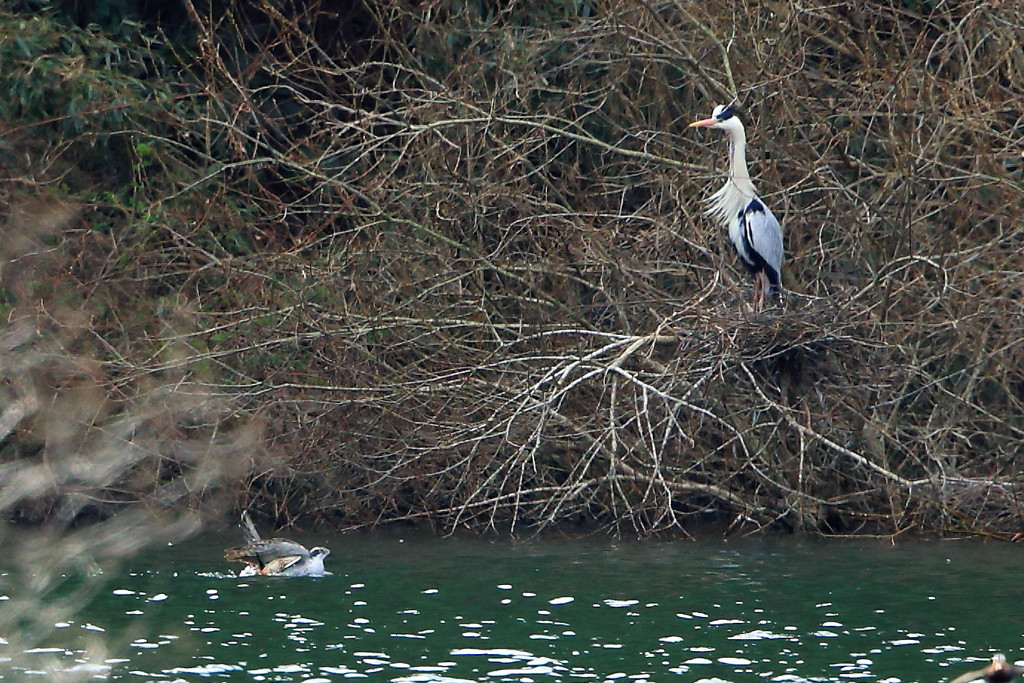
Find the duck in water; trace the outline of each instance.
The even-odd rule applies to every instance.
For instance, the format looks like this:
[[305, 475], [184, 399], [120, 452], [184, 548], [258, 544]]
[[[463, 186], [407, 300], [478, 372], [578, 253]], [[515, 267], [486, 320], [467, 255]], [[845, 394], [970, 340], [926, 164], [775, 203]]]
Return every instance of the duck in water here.
[[972, 683], [984, 681], [986, 683], [1009, 683], [1017, 676], [1024, 675], [1024, 667], [1008, 663], [1004, 655], [996, 654], [989, 665], [982, 669], [963, 674], [950, 681], [950, 683]]
[[240, 576], [266, 575], [271, 576], [325, 576], [324, 561], [331, 551], [324, 547], [315, 547], [308, 549], [299, 543], [283, 538], [262, 539], [255, 527], [247, 511], [242, 511], [241, 524], [246, 542], [243, 546], [226, 549], [224, 558], [229, 561], [241, 561], [246, 563], [246, 567], [240, 572]]

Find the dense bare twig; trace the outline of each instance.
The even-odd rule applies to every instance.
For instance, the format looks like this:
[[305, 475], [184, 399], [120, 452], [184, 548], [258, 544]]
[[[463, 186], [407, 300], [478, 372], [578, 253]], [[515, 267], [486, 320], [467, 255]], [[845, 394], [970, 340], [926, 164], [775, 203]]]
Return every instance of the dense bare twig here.
[[[247, 462], [248, 479], [234, 487], [282, 517], [313, 514], [363, 524], [426, 518], [443, 530], [582, 522], [649, 532], [683, 528], [694, 517], [831, 532], [928, 530], [1010, 536], [1021, 524], [1022, 312], [1024, 207], [1019, 112], [1005, 104], [1022, 100], [1021, 9], [896, 3], [734, 8], [734, 4], [672, 2], [587, 3], [589, 15], [571, 15], [570, 5], [525, 2], [489, 12], [483, 3], [366, 3], [365, 36], [347, 43], [326, 37], [330, 17], [313, 6], [288, 19], [269, 7], [189, 13], [202, 47], [171, 87], [174, 107], [119, 128], [153, 149], [135, 171], [137, 194], [129, 206], [89, 205], [96, 221], [115, 209], [128, 217], [111, 229], [70, 233], [65, 245], [76, 287], [104, 305], [87, 324], [104, 390], [144, 396], [156, 386], [191, 388], [222, 410], [212, 422], [243, 434], [250, 419], [276, 463]], [[750, 126], [758, 186], [781, 215], [787, 234], [789, 302], [761, 317], [747, 311], [744, 280], [716, 227], [701, 219], [699, 199], [716, 180], [723, 150], [687, 133], [684, 124], [734, 96]], [[16, 437], [35, 406], [13, 392], [0, 417], [0, 432]], [[127, 498], [154, 491], [153, 481], [126, 487]], [[142, 289], [155, 313], [132, 314]], [[231, 62], [227, 45], [244, 47], [248, 62]]]

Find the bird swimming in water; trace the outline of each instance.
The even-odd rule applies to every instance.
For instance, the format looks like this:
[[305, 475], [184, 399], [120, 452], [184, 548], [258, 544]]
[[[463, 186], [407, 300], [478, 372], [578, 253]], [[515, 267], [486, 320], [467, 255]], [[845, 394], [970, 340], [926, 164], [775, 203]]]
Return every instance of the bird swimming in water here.
[[255, 527], [247, 511], [242, 511], [241, 524], [245, 538], [246, 544], [240, 547], [230, 548], [225, 551], [225, 559], [229, 561], [241, 561], [246, 563], [246, 567], [240, 572], [239, 576], [267, 575], [272, 576], [322, 576], [327, 573], [324, 567], [324, 561], [331, 551], [324, 547], [314, 547], [309, 549], [296, 542], [283, 538], [262, 539]]
[[769, 297], [781, 295], [781, 270], [784, 258], [783, 236], [780, 224], [771, 211], [758, 197], [750, 178], [745, 157], [746, 138], [743, 124], [735, 114], [733, 106], [718, 105], [714, 109], [711, 117], [691, 123], [688, 127], [706, 127], [724, 130], [728, 134], [730, 143], [730, 170], [726, 184], [708, 199], [711, 205], [707, 213], [727, 228], [730, 239], [741, 261], [755, 280], [755, 305], [758, 310], [762, 308], [766, 292]]
[[963, 674], [951, 680], [950, 683], [972, 683], [976, 682], [995, 683], [1008, 683], [1018, 676], [1024, 675], [1024, 667], [1008, 663], [1004, 654], [995, 654], [990, 664], [984, 668]]

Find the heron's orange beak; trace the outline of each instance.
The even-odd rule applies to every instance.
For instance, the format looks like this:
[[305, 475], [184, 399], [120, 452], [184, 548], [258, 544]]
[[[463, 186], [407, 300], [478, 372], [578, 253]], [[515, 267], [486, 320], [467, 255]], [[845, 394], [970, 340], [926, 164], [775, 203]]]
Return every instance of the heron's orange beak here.
[[719, 122], [713, 118], [709, 118], [707, 119], [701, 120], [693, 122], [688, 125], [688, 128], [697, 127], [707, 127], [712, 126]]

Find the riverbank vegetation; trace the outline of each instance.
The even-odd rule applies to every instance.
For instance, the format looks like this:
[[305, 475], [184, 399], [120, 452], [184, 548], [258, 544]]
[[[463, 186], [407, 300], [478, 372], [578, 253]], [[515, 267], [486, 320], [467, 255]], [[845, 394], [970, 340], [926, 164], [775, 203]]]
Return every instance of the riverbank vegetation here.
[[[277, 522], [362, 527], [396, 522], [513, 532], [577, 526], [645, 535], [715, 522], [738, 534], [770, 529], [841, 534], [974, 534], [1010, 539], [1024, 527], [1024, 350], [1024, 117], [1024, 15], [1016, 3], [855, 2], [810, 6], [584, 0], [227, 3], [186, 1], [138, 6], [6, 3], [0, 11], [0, 208], [3, 227], [0, 508], [7, 519], [35, 523], [115, 519], [127, 508], [222, 519], [244, 505]], [[749, 129], [752, 174], [785, 229], [787, 301], [758, 315], [722, 230], [701, 215], [703, 197], [722, 183], [725, 151], [718, 132], [686, 130], [687, 123], [734, 99]]]

